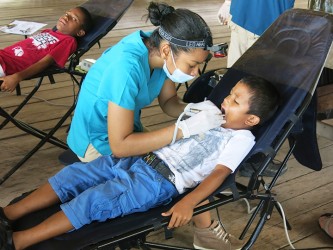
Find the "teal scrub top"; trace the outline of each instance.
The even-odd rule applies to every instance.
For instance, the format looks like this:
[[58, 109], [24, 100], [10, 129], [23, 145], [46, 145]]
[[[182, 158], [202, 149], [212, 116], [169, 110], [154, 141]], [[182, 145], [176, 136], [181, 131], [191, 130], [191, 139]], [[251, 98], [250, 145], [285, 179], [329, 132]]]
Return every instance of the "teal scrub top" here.
[[108, 126], [107, 122], [108, 110], [108, 103], [112, 102], [126, 109], [134, 111], [134, 119], [133, 130], [136, 132], [142, 132], [142, 125], [140, 121], [140, 110], [144, 107], [152, 103], [154, 99], [158, 96], [166, 79], [166, 75], [162, 69], [155, 69], [151, 75], [148, 59], [149, 52], [143, 41], [142, 37], [148, 37], [151, 33], [146, 33], [142, 31], [137, 31], [122, 39], [119, 43], [106, 50], [90, 69], [82, 85], [67, 140], [69, 146], [73, 152], [82, 157], [84, 156], [88, 146], [91, 143], [97, 151], [103, 155], [108, 155], [112, 154], [108, 138]]

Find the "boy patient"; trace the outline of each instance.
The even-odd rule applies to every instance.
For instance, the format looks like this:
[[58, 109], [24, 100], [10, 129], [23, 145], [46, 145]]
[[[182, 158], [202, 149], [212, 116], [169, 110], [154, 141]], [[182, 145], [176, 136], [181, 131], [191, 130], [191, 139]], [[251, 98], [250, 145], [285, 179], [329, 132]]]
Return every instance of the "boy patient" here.
[[12, 92], [19, 82], [35, 75], [54, 64], [63, 68], [69, 56], [76, 50], [77, 46], [76, 38], [84, 36], [92, 27], [92, 19], [89, 12], [84, 7], [77, 7], [68, 11], [58, 19], [55, 30], [50, 29], [46, 29], [41, 32], [5, 48], [0, 50], [0, 81], [1, 91], [5, 91]]
[[[178, 129], [177, 142], [143, 156], [120, 158], [116, 158], [112, 156], [103, 156], [88, 163], [75, 163], [66, 167], [48, 180], [48, 182], [18, 202], [0, 209], [0, 249], [23, 249], [42, 241], [81, 227], [94, 221], [101, 221], [137, 212], [144, 212], [151, 208], [168, 203], [174, 198], [189, 188], [195, 188], [168, 210], [161, 215], [171, 217], [167, 227], [171, 228], [183, 226], [191, 220], [194, 208], [220, 186], [230, 173], [234, 172], [237, 167], [255, 144], [255, 138], [250, 130], [256, 125], [261, 124], [273, 115], [278, 106], [279, 94], [273, 85], [263, 79], [251, 76], [241, 79], [233, 88], [221, 105], [220, 110], [225, 116], [225, 122], [219, 127], [207, 131], [203, 134], [183, 138], [182, 129]], [[12, 223], [26, 214], [48, 207], [57, 203], [61, 203], [61, 210], [38, 225], [23, 231], [12, 232]], [[179, 123], [188, 123], [192, 118], [188, 118]], [[206, 110], [198, 113], [207, 112], [217, 112]], [[181, 124], [179, 127], [186, 127]]]

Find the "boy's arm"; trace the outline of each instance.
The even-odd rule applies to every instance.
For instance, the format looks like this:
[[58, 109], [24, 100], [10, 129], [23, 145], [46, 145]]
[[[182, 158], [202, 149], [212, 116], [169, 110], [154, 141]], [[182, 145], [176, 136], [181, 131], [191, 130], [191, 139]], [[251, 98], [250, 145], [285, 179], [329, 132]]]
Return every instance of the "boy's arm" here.
[[41, 72], [50, 66], [54, 63], [54, 60], [52, 56], [48, 55], [46, 55], [46, 56], [34, 64], [23, 70], [14, 74], [6, 76], [3, 79], [3, 83], [1, 86], [1, 90], [4, 91], [8, 91], [13, 92], [19, 82], [23, 80], [33, 76]]
[[219, 187], [230, 174], [231, 170], [225, 166], [221, 165], [217, 165], [211, 174], [206, 178], [191, 192], [178, 202], [168, 211], [161, 214], [164, 216], [172, 216], [169, 223], [168, 228], [178, 227], [186, 224], [192, 219], [193, 213], [194, 208], [211, 194]]

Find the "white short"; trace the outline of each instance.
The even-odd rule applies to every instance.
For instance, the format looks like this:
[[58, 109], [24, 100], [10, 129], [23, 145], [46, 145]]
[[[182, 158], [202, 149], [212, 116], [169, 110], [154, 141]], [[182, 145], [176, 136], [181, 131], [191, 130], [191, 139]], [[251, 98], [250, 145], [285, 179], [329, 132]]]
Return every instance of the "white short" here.
[[96, 159], [102, 155], [94, 148], [92, 144], [89, 144], [87, 149], [83, 158], [79, 156], [77, 157], [83, 162], [89, 162]]
[[248, 31], [236, 24], [231, 21], [229, 23], [229, 27], [231, 31], [231, 35], [227, 59], [227, 67], [230, 68], [244, 53], [248, 48], [252, 46], [255, 41], [259, 38], [259, 36], [253, 33]]

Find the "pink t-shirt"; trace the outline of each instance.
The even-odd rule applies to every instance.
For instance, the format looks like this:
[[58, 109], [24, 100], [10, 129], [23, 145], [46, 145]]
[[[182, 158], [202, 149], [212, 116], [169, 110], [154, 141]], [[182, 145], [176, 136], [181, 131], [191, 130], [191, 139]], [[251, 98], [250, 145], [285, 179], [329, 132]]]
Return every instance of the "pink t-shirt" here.
[[27, 68], [37, 62], [43, 58], [47, 55], [51, 55], [55, 61], [56, 65], [60, 67], [64, 66], [69, 56], [76, 50], [77, 46], [77, 42], [75, 38], [69, 35], [62, 34], [57, 32], [50, 29], [46, 29], [40, 33], [34, 35], [30, 37], [5, 48], [0, 51], [0, 63], [6, 75], [10, 75], [23, 70]]

